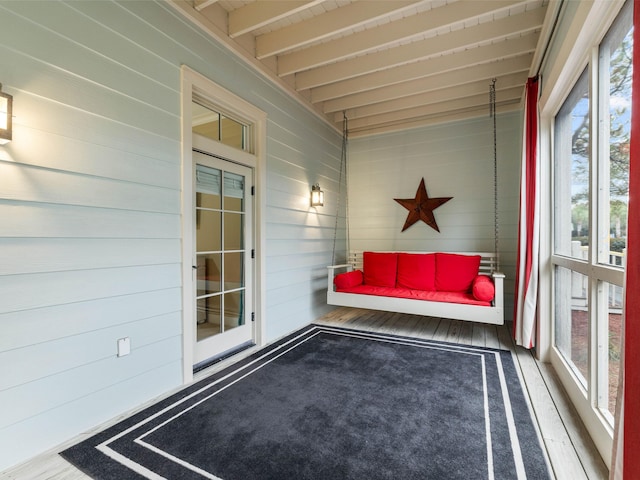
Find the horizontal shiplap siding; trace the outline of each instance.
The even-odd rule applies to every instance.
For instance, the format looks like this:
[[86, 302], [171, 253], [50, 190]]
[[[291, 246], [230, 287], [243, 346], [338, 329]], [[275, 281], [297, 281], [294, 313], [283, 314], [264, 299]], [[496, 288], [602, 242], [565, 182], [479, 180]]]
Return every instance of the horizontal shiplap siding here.
[[[355, 250], [472, 251], [494, 251], [494, 167], [493, 120], [488, 116], [481, 118], [382, 135], [353, 139], [349, 145], [349, 219], [350, 247]], [[521, 137], [521, 114], [517, 112], [497, 116], [499, 252], [502, 271], [506, 274], [505, 291], [506, 318], [510, 319], [512, 315], [516, 249]], [[409, 212], [393, 199], [413, 199], [423, 177], [429, 197], [454, 197], [433, 211], [440, 233], [421, 221], [402, 232], [402, 228]]]
[[[178, 385], [181, 381], [180, 186], [178, 67], [148, 56], [146, 49], [135, 41], [120, 36], [87, 14], [85, 5], [50, 2], [0, 2], [0, 61], [5, 89], [14, 95], [14, 139], [0, 151], [0, 328], [0, 449], [1, 469]], [[132, 354], [121, 358], [116, 357], [117, 338], [131, 337]]]
[[[299, 326], [302, 319], [314, 319], [327, 311], [326, 298], [326, 266], [331, 263], [336, 214], [339, 207], [338, 201], [340, 160], [339, 139], [333, 131], [328, 132], [322, 124], [318, 124], [313, 132], [298, 128], [290, 130], [293, 119], [286, 111], [279, 116], [274, 115], [269, 118], [268, 130], [275, 133], [268, 138], [267, 210], [266, 214], [267, 240], [267, 274], [266, 278], [268, 323], [267, 334], [270, 339], [279, 337]], [[310, 186], [318, 182], [325, 193], [325, 202], [323, 207], [310, 207]], [[340, 233], [342, 240], [337, 247], [344, 252], [344, 226]], [[344, 225], [344, 204], [338, 222]]]
[[[268, 113], [267, 144], [266, 241], [266, 303], [267, 341], [316, 319], [327, 310], [324, 299], [326, 268], [332, 253], [340, 156], [340, 135], [182, 18], [169, 4], [162, 2], [0, 2], [0, 79], [4, 90], [14, 96], [14, 139], [0, 150], [0, 415], [0, 471], [181, 384], [182, 369], [180, 68], [184, 63]], [[312, 183], [320, 183], [326, 193], [326, 207], [309, 208], [309, 191]], [[117, 338], [131, 337], [131, 355], [116, 357]], [[344, 211], [340, 215], [344, 245]]]

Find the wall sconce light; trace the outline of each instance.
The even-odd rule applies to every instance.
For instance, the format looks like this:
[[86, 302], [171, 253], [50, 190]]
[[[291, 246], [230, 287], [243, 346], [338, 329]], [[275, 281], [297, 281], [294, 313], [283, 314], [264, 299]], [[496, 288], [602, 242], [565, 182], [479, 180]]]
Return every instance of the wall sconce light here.
[[0, 145], [3, 145], [12, 140], [12, 104], [13, 98], [12, 96], [1, 91], [2, 86], [0, 83]]
[[310, 203], [312, 207], [321, 206], [325, 205], [324, 204], [324, 193], [320, 188], [319, 184], [316, 184], [312, 186], [311, 195], [311, 199]]

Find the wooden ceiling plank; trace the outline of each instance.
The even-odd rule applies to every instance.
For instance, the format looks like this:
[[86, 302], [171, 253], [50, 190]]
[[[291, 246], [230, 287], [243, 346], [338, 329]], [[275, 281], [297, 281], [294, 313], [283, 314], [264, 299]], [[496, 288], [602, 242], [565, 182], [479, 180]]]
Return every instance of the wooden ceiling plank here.
[[[511, 0], [507, 2], [483, 2], [469, 2], [461, 9], [457, 2], [380, 26], [359, 32], [328, 42], [284, 55], [278, 57], [279, 68], [278, 75], [285, 75], [314, 68], [375, 50], [397, 42], [438, 30], [449, 25], [461, 22], [493, 11], [498, 7], [507, 8], [515, 1]], [[532, 15], [543, 18], [538, 11], [545, 11], [544, 7], [530, 11]], [[517, 18], [530, 12], [526, 12], [522, 14], [505, 17], [505, 19]], [[493, 24], [501, 21], [487, 22]], [[539, 25], [543, 22], [541, 18]]]
[[[488, 95], [489, 90], [490, 80], [486, 79], [470, 83], [430, 91], [410, 96], [369, 105], [334, 113], [334, 122], [341, 122], [344, 113], [349, 120], [387, 113], [398, 110], [407, 109], [420, 105], [430, 104], [483, 94]], [[528, 76], [526, 71], [517, 73], [496, 77], [496, 90], [499, 91], [519, 87], [522, 92]]]
[[245, 34], [286, 17], [319, 4], [324, 0], [258, 0], [232, 11], [228, 15], [228, 35], [232, 38]]
[[[360, 138], [403, 130], [456, 121], [466, 120], [479, 117], [486, 117], [487, 113], [486, 106], [477, 106], [479, 107], [467, 109], [462, 111], [447, 112], [443, 114], [429, 116], [425, 118], [415, 119], [409, 121], [397, 122], [365, 128], [356, 129], [349, 127], [349, 138]], [[521, 109], [520, 102], [515, 102], [502, 105], [497, 103], [497, 113], [500, 114], [516, 111]], [[342, 123], [334, 125], [337, 128], [342, 128]]]
[[[445, 73], [364, 92], [323, 102], [323, 112], [331, 113], [359, 107], [371, 104], [440, 89], [444, 86], [453, 86], [524, 71], [528, 71], [533, 54], [527, 54], [509, 59], [475, 66], [467, 69], [450, 71]], [[315, 103], [312, 97], [312, 102]]]
[[449, 55], [429, 59], [424, 61], [407, 64], [391, 69], [384, 70], [315, 88], [311, 91], [314, 101], [323, 101], [385, 86], [425, 77], [449, 71], [516, 56], [535, 51], [537, 43], [537, 34], [531, 34], [516, 39], [503, 41], [499, 43], [484, 46]]
[[334, 9], [305, 21], [299, 22], [256, 37], [256, 58], [261, 59], [274, 55], [318, 41], [333, 35], [341, 33], [386, 16], [397, 13], [423, 0], [397, 0], [382, 2], [355, 2], [340, 8]]
[[[487, 93], [434, 104], [426, 105], [379, 115], [361, 118], [348, 121], [349, 127], [356, 129], [381, 124], [404, 121], [463, 109], [486, 106], [488, 115], [488, 108], [489, 98], [487, 89]], [[497, 95], [497, 102], [506, 103], [512, 103], [519, 102], [523, 90], [520, 85], [519, 87], [501, 91], [499, 98]]]
[[[344, 80], [409, 63], [438, 56], [457, 49], [471, 47], [480, 43], [495, 41], [520, 33], [525, 34], [539, 28], [539, 21], [542, 17], [539, 9], [533, 11], [468, 28], [460, 30], [438, 37], [424, 40], [321, 67], [305, 72], [296, 73], [296, 86], [299, 80], [303, 85], [322, 80], [326, 83]], [[316, 74], [319, 80], [309, 80]]]

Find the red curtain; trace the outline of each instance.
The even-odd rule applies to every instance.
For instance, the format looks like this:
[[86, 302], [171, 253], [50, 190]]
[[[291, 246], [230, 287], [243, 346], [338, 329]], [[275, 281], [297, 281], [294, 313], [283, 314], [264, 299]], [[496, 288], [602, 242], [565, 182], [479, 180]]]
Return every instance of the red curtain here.
[[629, 196], [627, 257], [625, 291], [624, 359], [623, 368], [623, 404], [620, 410], [617, 435], [620, 442], [616, 442], [618, 448], [614, 447], [615, 454], [613, 459], [615, 478], [635, 479], [640, 478], [640, 269], [640, 47], [640, 0], [634, 0], [634, 8], [632, 110], [629, 180]]
[[539, 84], [538, 77], [528, 79], [526, 87], [525, 115], [524, 119], [520, 195], [519, 234], [516, 270], [513, 333], [517, 344], [529, 348], [534, 347], [535, 339], [536, 311], [538, 291], [539, 249], [539, 199], [538, 134], [538, 96]]

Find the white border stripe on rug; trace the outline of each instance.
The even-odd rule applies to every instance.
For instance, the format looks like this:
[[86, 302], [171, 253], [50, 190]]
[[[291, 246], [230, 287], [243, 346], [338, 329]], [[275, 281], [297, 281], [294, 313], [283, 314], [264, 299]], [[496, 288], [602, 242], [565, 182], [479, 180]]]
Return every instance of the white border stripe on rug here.
[[129, 458], [113, 450], [107, 446], [101, 444], [96, 446], [96, 449], [121, 464], [150, 480], [167, 480], [166, 478], [129, 459]]
[[481, 358], [483, 385], [484, 400], [485, 420], [485, 429], [487, 453], [488, 480], [494, 480], [493, 455], [491, 433], [490, 416], [489, 405], [488, 390], [486, 374], [486, 367], [484, 355], [482, 355]]
[[509, 432], [515, 465], [516, 465], [517, 479], [520, 480], [526, 480], [527, 476], [523, 460], [518, 437], [509, 394], [503, 370], [503, 367], [500, 356], [496, 353], [496, 361], [499, 367], [498, 369], [498, 373], [501, 385], [501, 389], [503, 396]]
[[191, 464], [160, 449], [154, 446], [143, 441], [139, 441], [136, 439], [135, 441], [150, 450], [194, 472], [199, 474], [208, 479], [213, 480], [222, 480], [222, 479], [209, 472]]

